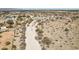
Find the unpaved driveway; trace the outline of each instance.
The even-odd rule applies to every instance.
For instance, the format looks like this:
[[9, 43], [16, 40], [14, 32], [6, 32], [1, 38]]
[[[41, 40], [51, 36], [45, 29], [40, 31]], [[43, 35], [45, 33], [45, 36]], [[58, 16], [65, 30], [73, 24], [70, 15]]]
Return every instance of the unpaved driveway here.
[[26, 44], [26, 50], [41, 50], [41, 48], [38, 42], [35, 38], [36, 34], [37, 35], [35, 31], [36, 29], [35, 25], [36, 27], [37, 24], [35, 19], [34, 22], [33, 20], [27, 28], [26, 26], [26, 42], [27, 46]]

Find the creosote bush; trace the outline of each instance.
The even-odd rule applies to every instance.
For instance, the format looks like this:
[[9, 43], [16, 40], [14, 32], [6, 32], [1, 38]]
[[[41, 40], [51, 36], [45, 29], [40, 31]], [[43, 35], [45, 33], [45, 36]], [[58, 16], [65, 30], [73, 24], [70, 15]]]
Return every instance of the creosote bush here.
[[13, 50], [16, 50], [16, 45], [12, 45]]
[[36, 29], [36, 32], [41, 33], [42, 33], [44, 32], [40, 29]]
[[8, 45], [12, 44], [8, 41], [4, 44]]
[[2, 50], [8, 50], [8, 48], [3, 47]]
[[43, 43], [44, 44], [49, 45], [51, 42], [48, 37], [44, 37], [42, 41]]
[[11, 25], [15, 24], [14, 23], [13, 20], [7, 20], [7, 23]]

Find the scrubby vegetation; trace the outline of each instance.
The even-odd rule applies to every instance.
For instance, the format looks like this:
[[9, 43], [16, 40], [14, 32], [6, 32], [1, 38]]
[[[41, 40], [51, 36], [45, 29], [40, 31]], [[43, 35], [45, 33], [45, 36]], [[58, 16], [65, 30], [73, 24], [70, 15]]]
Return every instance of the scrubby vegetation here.
[[7, 20], [8, 25], [9, 24], [8, 28], [12, 28], [14, 23], [13, 20]]
[[12, 45], [12, 49], [15, 50], [16, 50], [16, 45]]
[[42, 32], [44, 31], [38, 28], [37, 30], [36, 28], [36, 32], [40, 33], [44, 33]]
[[8, 50], [8, 48], [3, 47], [2, 50]]
[[43, 43], [47, 45], [51, 44], [51, 42], [49, 38], [48, 37], [44, 37], [42, 41]]
[[8, 41], [4, 44], [8, 45], [12, 44]]

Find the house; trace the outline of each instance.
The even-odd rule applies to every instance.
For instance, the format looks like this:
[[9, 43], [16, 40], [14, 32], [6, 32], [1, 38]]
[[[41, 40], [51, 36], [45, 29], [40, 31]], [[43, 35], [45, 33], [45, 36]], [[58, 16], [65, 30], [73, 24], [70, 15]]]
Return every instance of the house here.
[[0, 32], [3, 32], [7, 30], [7, 28], [5, 27], [0, 27]]

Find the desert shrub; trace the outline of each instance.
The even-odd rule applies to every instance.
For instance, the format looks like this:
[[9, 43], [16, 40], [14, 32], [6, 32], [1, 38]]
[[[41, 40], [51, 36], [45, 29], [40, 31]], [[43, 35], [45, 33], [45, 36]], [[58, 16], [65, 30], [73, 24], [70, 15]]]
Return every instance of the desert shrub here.
[[14, 23], [13, 20], [7, 20], [7, 23], [11, 25], [15, 24]]
[[19, 15], [17, 21], [23, 21], [23, 18], [20, 16]]
[[3, 26], [5, 24], [1, 23], [0, 22], [0, 26]]
[[8, 45], [12, 44], [8, 41], [4, 44]]
[[25, 17], [30, 18], [30, 16], [28, 15]]
[[29, 24], [33, 21], [33, 20], [34, 19], [30, 19], [25, 22]]
[[8, 48], [3, 47], [2, 50], [8, 50]]
[[41, 33], [42, 33], [44, 32], [40, 29], [36, 29], [36, 32]]
[[0, 39], [2, 37], [0, 34]]
[[21, 43], [20, 46], [21, 50], [24, 50], [26, 45], [26, 43]]
[[40, 36], [36, 36], [35, 39], [38, 40], [42, 40], [42, 37]]
[[7, 23], [10, 25], [6, 28], [12, 28], [13, 26], [12, 25], [14, 24], [13, 20], [7, 20]]
[[68, 27], [67, 29], [66, 27], [64, 31], [69, 31]]
[[41, 23], [38, 23], [38, 25], [42, 25], [44, 23], [39, 22]]
[[12, 49], [15, 50], [16, 50], [16, 45], [12, 45]]
[[44, 47], [42, 47], [42, 50], [46, 50], [46, 48]]
[[75, 20], [79, 18], [79, 16], [74, 16], [70, 19]]
[[44, 37], [42, 41], [43, 44], [49, 45], [51, 42], [48, 37]]

